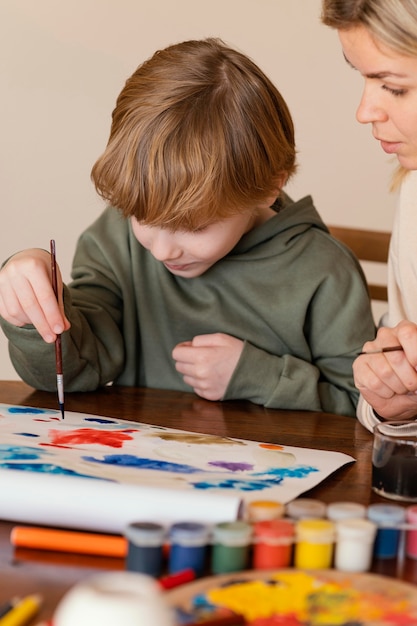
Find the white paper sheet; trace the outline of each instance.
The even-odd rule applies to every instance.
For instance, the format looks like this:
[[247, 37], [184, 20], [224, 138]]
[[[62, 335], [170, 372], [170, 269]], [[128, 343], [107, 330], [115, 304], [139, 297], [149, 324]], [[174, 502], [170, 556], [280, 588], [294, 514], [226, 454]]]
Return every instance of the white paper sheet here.
[[258, 499], [270, 499], [286, 503], [319, 483], [335, 470], [355, 459], [342, 453], [284, 446], [208, 435], [80, 413], [66, 412], [64, 422], [57, 411], [0, 404], [0, 518], [23, 522], [121, 533], [128, 523], [141, 520], [156, 521], [167, 524], [177, 521], [201, 521], [212, 523], [237, 519], [242, 503]]

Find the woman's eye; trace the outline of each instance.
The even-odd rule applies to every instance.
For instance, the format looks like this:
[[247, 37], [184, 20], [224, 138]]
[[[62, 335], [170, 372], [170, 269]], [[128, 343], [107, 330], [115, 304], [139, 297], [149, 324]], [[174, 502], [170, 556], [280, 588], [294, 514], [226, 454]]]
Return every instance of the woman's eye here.
[[400, 88], [397, 89], [386, 86], [388, 85], [383, 85], [382, 88], [390, 93], [395, 96], [400, 96], [404, 95], [407, 91], [406, 89]]

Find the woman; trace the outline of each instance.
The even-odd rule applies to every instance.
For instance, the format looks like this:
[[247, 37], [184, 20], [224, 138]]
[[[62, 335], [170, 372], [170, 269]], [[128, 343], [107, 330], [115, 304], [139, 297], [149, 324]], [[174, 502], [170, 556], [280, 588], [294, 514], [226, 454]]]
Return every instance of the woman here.
[[[375, 340], [365, 343], [363, 350], [370, 353], [358, 357], [353, 366], [355, 383], [361, 394], [356, 415], [369, 430], [380, 420], [417, 420], [417, 192], [413, 192], [417, 179], [417, 151], [417, 0], [322, 0], [322, 23], [337, 29], [346, 62], [363, 76], [365, 83], [362, 97], [356, 115], [358, 122], [372, 125], [372, 133], [387, 154], [395, 154], [399, 162], [399, 168], [394, 178], [394, 185], [401, 185], [400, 200], [394, 223], [388, 267], [388, 313], [383, 319]], [[400, 346], [400, 350], [385, 352], [380, 351], [389, 346]]]

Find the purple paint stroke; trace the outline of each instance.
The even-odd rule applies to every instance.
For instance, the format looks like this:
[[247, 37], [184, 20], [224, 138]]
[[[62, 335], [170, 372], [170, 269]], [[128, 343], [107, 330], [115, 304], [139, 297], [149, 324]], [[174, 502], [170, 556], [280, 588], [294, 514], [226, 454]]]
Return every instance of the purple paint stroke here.
[[220, 461], [210, 461], [208, 465], [228, 470], [234, 472], [245, 471], [249, 471], [254, 469], [253, 464], [242, 462]]

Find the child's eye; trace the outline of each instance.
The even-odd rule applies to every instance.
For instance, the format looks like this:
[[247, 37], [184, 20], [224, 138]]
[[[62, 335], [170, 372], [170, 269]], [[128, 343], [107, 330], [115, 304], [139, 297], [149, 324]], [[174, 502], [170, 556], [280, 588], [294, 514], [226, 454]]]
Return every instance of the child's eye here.
[[383, 89], [395, 96], [401, 96], [407, 93], [407, 90], [403, 88], [399, 88], [397, 89], [389, 87], [386, 85], [382, 85], [382, 89]]

